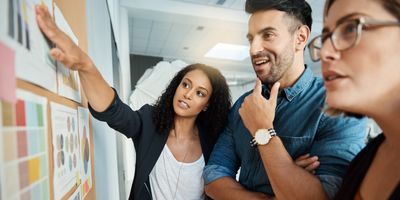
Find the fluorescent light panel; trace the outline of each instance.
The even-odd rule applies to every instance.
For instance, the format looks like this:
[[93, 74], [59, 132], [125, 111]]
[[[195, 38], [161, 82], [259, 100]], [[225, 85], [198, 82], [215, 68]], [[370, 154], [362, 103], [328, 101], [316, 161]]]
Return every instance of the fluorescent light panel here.
[[249, 57], [249, 46], [231, 44], [223, 43], [218, 43], [205, 54], [205, 57], [210, 58], [225, 59], [229, 60], [242, 61]]

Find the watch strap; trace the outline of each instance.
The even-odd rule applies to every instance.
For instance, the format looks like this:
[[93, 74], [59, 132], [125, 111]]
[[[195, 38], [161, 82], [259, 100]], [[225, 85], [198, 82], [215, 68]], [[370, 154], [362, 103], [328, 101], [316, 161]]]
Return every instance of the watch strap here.
[[[269, 140], [273, 138], [272, 137], [276, 136], [277, 135], [275, 129], [271, 128], [270, 128], [268, 129], [267, 130], [267, 131], [271, 137], [268, 141], [267, 142], [267, 143], [263, 145], [265, 145], [268, 144]], [[256, 140], [255, 135], [252, 140], [250, 142], [251, 146], [254, 146], [252, 147], [259, 145], [259, 144]]]

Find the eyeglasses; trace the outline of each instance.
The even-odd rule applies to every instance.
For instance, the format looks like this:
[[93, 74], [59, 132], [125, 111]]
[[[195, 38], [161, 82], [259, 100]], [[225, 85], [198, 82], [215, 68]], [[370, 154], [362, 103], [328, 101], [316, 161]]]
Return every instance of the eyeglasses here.
[[324, 33], [312, 39], [308, 46], [310, 54], [312, 61], [316, 62], [320, 60], [320, 51], [325, 41], [329, 38], [332, 44], [333, 48], [337, 51], [343, 51], [351, 48], [357, 45], [361, 38], [362, 31], [374, 28], [382, 27], [387, 26], [400, 26], [400, 22], [390, 21], [378, 21], [370, 19], [366, 19], [361, 17], [362, 18], [348, 20], [344, 21], [336, 26], [332, 32], [328, 33]]

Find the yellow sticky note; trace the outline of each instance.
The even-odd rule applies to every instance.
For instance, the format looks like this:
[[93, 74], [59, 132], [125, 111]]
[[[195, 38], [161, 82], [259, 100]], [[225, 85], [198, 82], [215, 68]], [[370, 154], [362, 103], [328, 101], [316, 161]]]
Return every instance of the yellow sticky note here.
[[40, 162], [39, 158], [35, 158], [28, 161], [29, 177], [29, 183], [31, 184], [39, 180], [40, 172], [39, 168], [40, 166]]

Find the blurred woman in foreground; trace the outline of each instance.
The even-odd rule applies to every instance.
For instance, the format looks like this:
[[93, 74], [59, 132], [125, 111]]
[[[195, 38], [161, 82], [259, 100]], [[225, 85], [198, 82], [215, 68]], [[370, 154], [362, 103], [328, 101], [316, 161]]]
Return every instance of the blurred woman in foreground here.
[[365, 149], [360, 152], [350, 165], [348, 173], [336, 198], [341, 200], [348, 199], [400, 199], [400, 82], [400, 0], [327, 0], [324, 15], [324, 28], [321, 35], [313, 39], [309, 45], [311, 56], [314, 61], [321, 60], [323, 75], [327, 92], [327, 102], [330, 107], [328, 112], [365, 115], [374, 119], [384, 132], [368, 143]]

